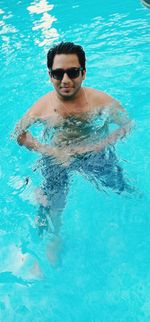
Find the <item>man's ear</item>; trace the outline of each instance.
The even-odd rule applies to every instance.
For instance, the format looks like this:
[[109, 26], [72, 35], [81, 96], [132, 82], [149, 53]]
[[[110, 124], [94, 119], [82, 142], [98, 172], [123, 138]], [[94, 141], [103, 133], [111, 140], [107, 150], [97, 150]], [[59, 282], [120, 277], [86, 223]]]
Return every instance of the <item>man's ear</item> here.
[[86, 70], [83, 70], [82, 73], [82, 75], [83, 81], [86, 77]]
[[50, 71], [48, 69], [48, 74], [50, 78], [51, 83], [52, 81], [52, 77]]

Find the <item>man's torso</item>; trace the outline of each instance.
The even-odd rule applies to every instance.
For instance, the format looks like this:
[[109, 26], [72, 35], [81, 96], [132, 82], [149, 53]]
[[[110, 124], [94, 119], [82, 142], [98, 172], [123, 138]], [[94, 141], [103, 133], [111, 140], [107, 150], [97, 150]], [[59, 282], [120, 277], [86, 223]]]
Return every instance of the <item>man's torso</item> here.
[[45, 128], [44, 133], [44, 138], [45, 142], [54, 146], [78, 145], [82, 144], [87, 145], [91, 143], [95, 143], [101, 138], [108, 134], [108, 122], [106, 110], [107, 106], [112, 103], [113, 99], [109, 96], [102, 92], [97, 91], [89, 88], [82, 88], [82, 94], [80, 99], [76, 101], [71, 101], [71, 100], [64, 102], [58, 99], [56, 93], [52, 92], [47, 94], [39, 100], [38, 113], [39, 122], [43, 123]]

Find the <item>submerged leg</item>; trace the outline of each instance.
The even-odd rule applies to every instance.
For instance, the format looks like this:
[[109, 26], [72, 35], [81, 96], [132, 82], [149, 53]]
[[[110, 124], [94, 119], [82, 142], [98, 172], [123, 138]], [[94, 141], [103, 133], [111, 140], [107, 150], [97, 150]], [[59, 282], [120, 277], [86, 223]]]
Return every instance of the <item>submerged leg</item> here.
[[86, 154], [83, 159], [81, 165], [82, 170], [88, 179], [92, 181], [96, 185], [97, 189], [101, 190], [102, 186], [110, 188], [116, 192], [116, 193], [120, 193], [124, 191], [127, 191], [129, 186], [124, 177], [122, 168], [121, 167], [118, 162], [117, 158], [114, 152], [110, 149], [106, 150], [108, 151], [104, 151], [97, 153]]
[[60, 229], [61, 223], [61, 214], [65, 206], [68, 189], [69, 178], [68, 177], [67, 168], [60, 165], [56, 163], [53, 163], [50, 157], [45, 157], [43, 160], [42, 169], [41, 167], [42, 174], [44, 178], [44, 181], [41, 188], [44, 202], [40, 205], [38, 213], [39, 231], [41, 234], [45, 230], [51, 233], [58, 234]]
[[42, 193], [44, 197], [44, 204], [41, 204], [38, 211], [38, 216], [36, 221], [39, 229], [39, 234], [42, 235], [46, 232], [49, 234], [49, 241], [47, 245], [47, 255], [49, 259], [53, 265], [56, 260], [58, 249], [60, 246], [60, 238], [59, 234], [61, 225], [62, 212], [65, 207], [67, 194], [68, 190], [69, 176], [68, 178], [67, 168], [57, 164], [52, 164], [51, 159], [47, 157], [44, 160], [42, 168], [42, 173], [44, 177], [44, 181], [42, 187]]

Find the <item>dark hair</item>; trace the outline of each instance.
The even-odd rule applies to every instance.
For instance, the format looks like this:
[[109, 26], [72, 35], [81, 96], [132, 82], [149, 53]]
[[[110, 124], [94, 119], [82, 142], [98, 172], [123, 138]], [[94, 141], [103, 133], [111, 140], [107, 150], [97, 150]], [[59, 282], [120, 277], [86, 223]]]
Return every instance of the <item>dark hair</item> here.
[[84, 71], [86, 69], [85, 66], [86, 59], [85, 57], [85, 53], [83, 49], [80, 45], [76, 45], [72, 42], [62, 42], [57, 45], [56, 45], [49, 49], [48, 53], [47, 54], [47, 66], [49, 70], [51, 70], [53, 63], [53, 62], [55, 55], [62, 54], [75, 54], [78, 56], [79, 62]]

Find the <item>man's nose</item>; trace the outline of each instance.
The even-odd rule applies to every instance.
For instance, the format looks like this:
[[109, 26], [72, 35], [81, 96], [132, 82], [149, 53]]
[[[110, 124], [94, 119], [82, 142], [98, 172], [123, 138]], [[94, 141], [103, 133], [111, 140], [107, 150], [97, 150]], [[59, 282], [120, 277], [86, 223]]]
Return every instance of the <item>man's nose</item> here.
[[70, 81], [70, 79], [68, 75], [66, 74], [68, 73], [64, 73], [62, 80], [62, 82], [66, 82]]

